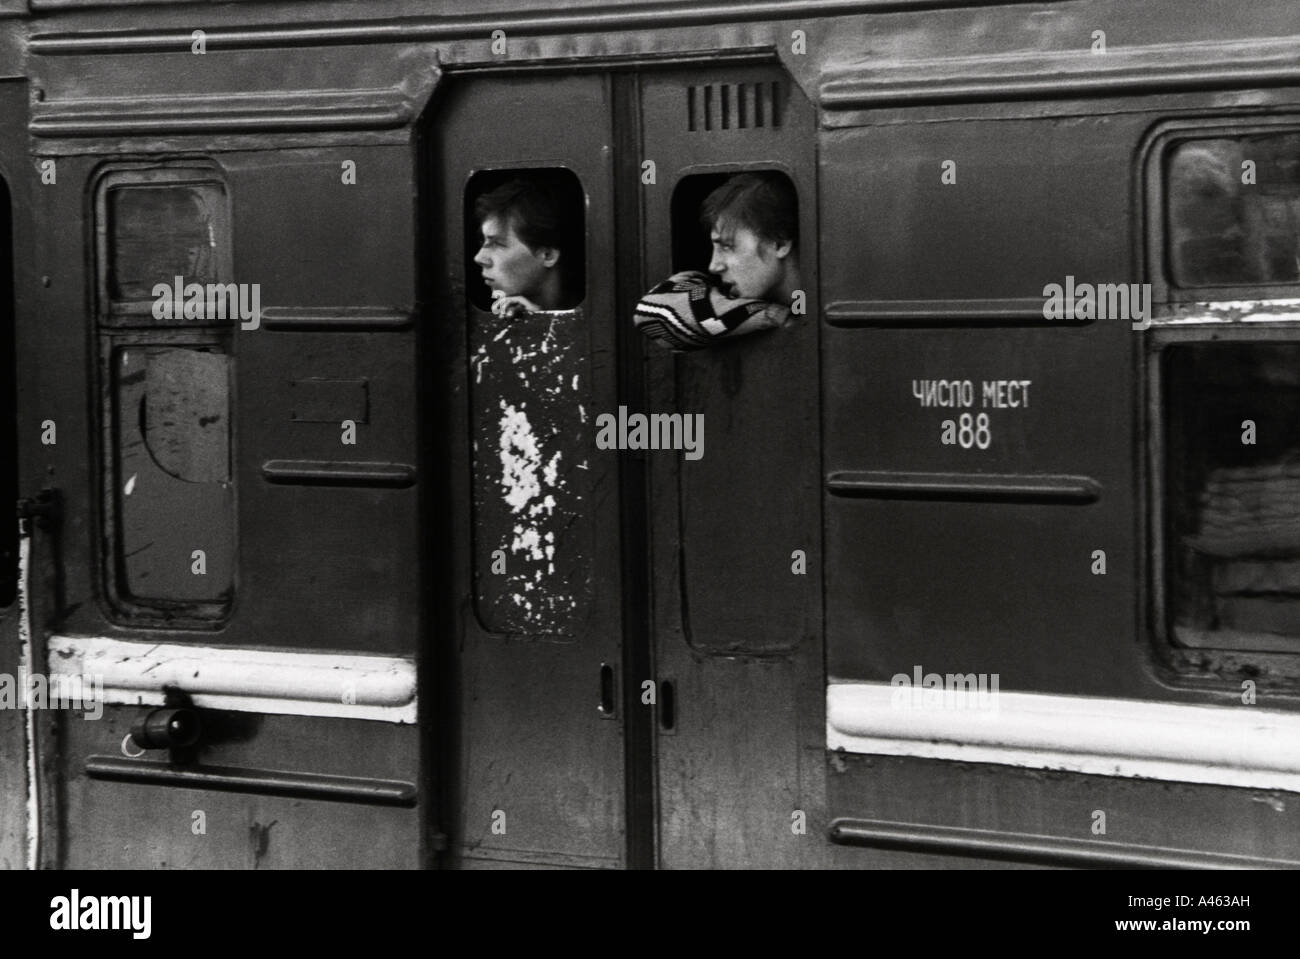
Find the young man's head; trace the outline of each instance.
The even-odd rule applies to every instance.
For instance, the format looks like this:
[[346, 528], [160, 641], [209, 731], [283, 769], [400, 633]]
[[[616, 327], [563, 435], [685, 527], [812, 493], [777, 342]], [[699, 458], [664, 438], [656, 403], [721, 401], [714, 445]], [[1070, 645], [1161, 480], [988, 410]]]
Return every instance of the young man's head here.
[[709, 230], [713, 249], [709, 272], [718, 275], [730, 296], [770, 300], [789, 306], [795, 290], [800, 287], [797, 201], [792, 185], [783, 175], [765, 172], [740, 174], [730, 178], [707, 197], [702, 207], [701, 224]]
[[573, 306], [574, 277], [581, 266], [580, 228], [583, 211], [569, 208], [561, 185], [544, 176], [524, 175], [506, 182], [476, 199], [475, 212], [482, 234], [482, 244], [473, 261], [482, 268], [486, 285], [507, 296], [522, 296], [546, 311]]

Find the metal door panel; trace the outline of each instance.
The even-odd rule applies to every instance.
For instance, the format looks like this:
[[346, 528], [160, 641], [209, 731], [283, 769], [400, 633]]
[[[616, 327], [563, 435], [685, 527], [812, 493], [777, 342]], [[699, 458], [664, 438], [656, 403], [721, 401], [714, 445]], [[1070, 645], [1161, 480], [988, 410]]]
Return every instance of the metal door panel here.
[[[415, 463], [413, 208], [409, 149], [393, 147], [238, 153], [203, 162], [232, 200], [231, 235], [212, 239], [233, 246], [234, 282], [260, 286], [260, 328], [195, 324], [124, 330], [101, 312], [108, 252], [74, 243], [48, 253], [50, 273], [70, 277], [50, 289], [60, 299], [27, 346], [40, 379], [30, 391], [24, 420], [58, 417], [59, 445], [40, 447], [34, 432], [24, 437], [24, 454], [45, 469], [41, 480], [62, 490], [66, 511], [61, 528], [35, 538], [32, 576], [33, 623], [42, 670], [59, 676], [151, 660], [135, 681], [112, 689], [101, 719], [62, 710], [42, 724], [42, 862], [48, 866], [336, 866], [413, 867], [424, 861], [421, 820], [435, 815], [422, 794], [413, 661], [420, 635], [416, 475], [409, 467], [399, 483], [373, 481], [380, 467]], [[119, 341], [148, 348], [193, 336], [223, 337], [231, 360], [228, 446], [237, 534], [218, 541], [207, 569], [236, 572], [229, 616], [193, 623], [119, 607], [106, 596], [118, 532], [102, 508], [120, 441], [112, 426], [111, 377], [102, 365]], [[98, 197], [103, 169], [93, 159], [60, 161], [59, 175], [72, 189], [41, 193], [48, 222], [68, 222], [67, 234], [97, 245], [113, 234], [86, 196]], [[200, 741], [188, 755], [159, 750], [128, 760], [122, 742], [135, 719], [166, 696], [200, 707]], [[366, 669], [405, 676], [402, 710], [375, 709]], [[355, 446], [342, 441], [335, 410], [354, 410], [357, 382], [368, 383]], [[182, 161], [160, 160], [112, 164], [116, 177], [142, 182]], [[312, 221], [396, 238], [377, 250], [353, 242], [347, 230], [302, 231], [293, 225]], [[337, 189], [320, 189], [321, 176], [337, 183], [341, 163], [350, 157], [376, 175]], [[181, 524], [151, 523], [150, 533], [178, 540], [188, 575], [197, 575]], [[54, 377], [58, 363], [79, 361], [77, 376]], [[372, 324], [385, 310], [405, 315], [405, 323]], [[325, 275], [356, 277], [346, 288], [319, 282]], [[395, 804], [375, 796], [389, 786], [403, 795]], [[294, 384], [307, 384], [310, 403], [297, 403]], [[158, 389], [174, 391], [182, 377], [159, 378]], [[321, 776], [342, 792], [321, 799]], [[361, 838], [375, 822], [382, 837]], [[192, 788], [201, 775], [211, 788]]]
[[[454, 606], [447, 619], [456, 649], [448, 649], [451, 729], [444, 743], [451, 762], [453, 809], [449, 826], [453, 856], [464, 866], [493, 861], [615, 867], [624, 861], [622, 716], [598, 712], [603, 665], [615, 670], [620, 662], [622, 625], [616, 452], [595, 449], [595, 415], [616, 409], [613, 352], [611, 115], [607, 80], [598, 76], [531, 78], [496, 77], [450, 85], [435, 110], [430, 135], [436, 169], [435, 204], [446, 283], [438, 283], [438, 331], [431, 331], [442, 365], [436, 401], [447, 411], [434, 439], [444, 463], [448, 516], [440, 561], [448, 576], [441, 593]], [[478, 280], [464, 223], [467, 185], [478, 170], [558, 168], [575, 173], [586, 195], [586, 292], [579, 308], [502, 322], [470, 302], [466, 284]]]
[[808, 312], [786, 330], [762, 333], [677, 358], [649, 345], [647, 411], [704, 415], [704, 458], [687, 462], [679, 452], [650, 453], [654, 634], [657, 680], [673, 684], [675, 716], [669, 732], [661, 700], [657, 750], [661, 865], [680, 868], [796, 865], [813, 852], [808, 834], [821, 816], [820, 762], [800, 763], [805, 751], [818, 748], [820, 706], [805, 691], [820, 682], [821, 540], [819, 398], [813, 109], [800, 91], [778, 67], [722, 67], [642, 76], [644, 154], [658, 163], [658, 185], [645, 191], [646, 237], [662, 239], [646, 248], [647, 281], [654, 282], [671, 273], [672, 192], [685, 176], [752, 169], [780, 170], [790, 177], [799, 195], [800, 255]]

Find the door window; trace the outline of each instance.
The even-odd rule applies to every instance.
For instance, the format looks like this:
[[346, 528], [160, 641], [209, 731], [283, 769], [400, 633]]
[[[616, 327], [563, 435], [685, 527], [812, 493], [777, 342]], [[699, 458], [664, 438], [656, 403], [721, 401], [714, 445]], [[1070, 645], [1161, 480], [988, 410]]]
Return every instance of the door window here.
[[107, 384], [102, 472], [104, 489], [107, 592], [119, 614], [199, 626], [223, 618], [229, 611], [234, 589], [234, 496], [231, 478], [231, 331], [240, 318], [229, 302], [231, 265], [228, 196], [218, 172], [205, 166], [179, 166], [115, 168], [99, 179], [96, 200], [96, 250], [99, 274], [96, 326], [102, 380]]
[[[481, 624], [489, 632], [544, 636], [567, 642], [589, 614], [595, 549], [589, 500], [594, 411], [588, 409], [590, 333], [579, 305], [585, 297], [585, 199], [579, 178], [566, 169], [483, 170], [470, 179], [465, 197], [467, 282], [471, 307], [469, 346], [473, 432], [475, 603]], [[510, 310], [492, 310], [494, 298], [509, 297]]]

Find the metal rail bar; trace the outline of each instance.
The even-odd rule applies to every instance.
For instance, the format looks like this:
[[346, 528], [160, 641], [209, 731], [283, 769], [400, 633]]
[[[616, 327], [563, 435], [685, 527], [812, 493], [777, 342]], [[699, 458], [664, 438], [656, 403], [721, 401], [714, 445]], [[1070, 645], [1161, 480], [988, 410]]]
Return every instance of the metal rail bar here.
[[86, 761], [85, 770], [89, 778], [133, 783], [264, 794], [299, 798], [413, 807], [418, 792], [412, 783], [397, 781], [234, 767], [200, 766], [178, 767], [155, 762], [147, 762], [104, 756], [91, 756]]
[[1017, 474], [922, 473], [885, 471], [838, 471], [828, 474], [825, 487], [833, 495], [847, 497], [965, 500], [994, 500], [1031, 503], [1088, 504], [1100, 499], [1101, 484], [1092, 478], [1084, 476]]
[[1101, 868], [1276, 869], [1297, 868], [1297, 862], [1218, 853], [1035, 835], [1012, 832], [870, 820], [841, 818], [832, 821], [827, 836], [835, 844], [943, 855], [1017, 861], [1040, 865]]

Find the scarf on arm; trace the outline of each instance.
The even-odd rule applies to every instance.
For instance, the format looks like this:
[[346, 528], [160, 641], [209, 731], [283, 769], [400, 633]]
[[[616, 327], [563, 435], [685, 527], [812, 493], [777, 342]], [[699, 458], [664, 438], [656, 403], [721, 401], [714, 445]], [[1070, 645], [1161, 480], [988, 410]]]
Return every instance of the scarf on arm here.
[[722, 291], [715, 276], [697, 271], [682, 271], [674, 274], [651, 289], [636, 306], [634, 318], [635, 327], [648, 337], [674, 350], [681, 351], [702, 349], [726, 339], [784, 325], [790, 314], [789, 308], [762, 300], [727, 297]]

